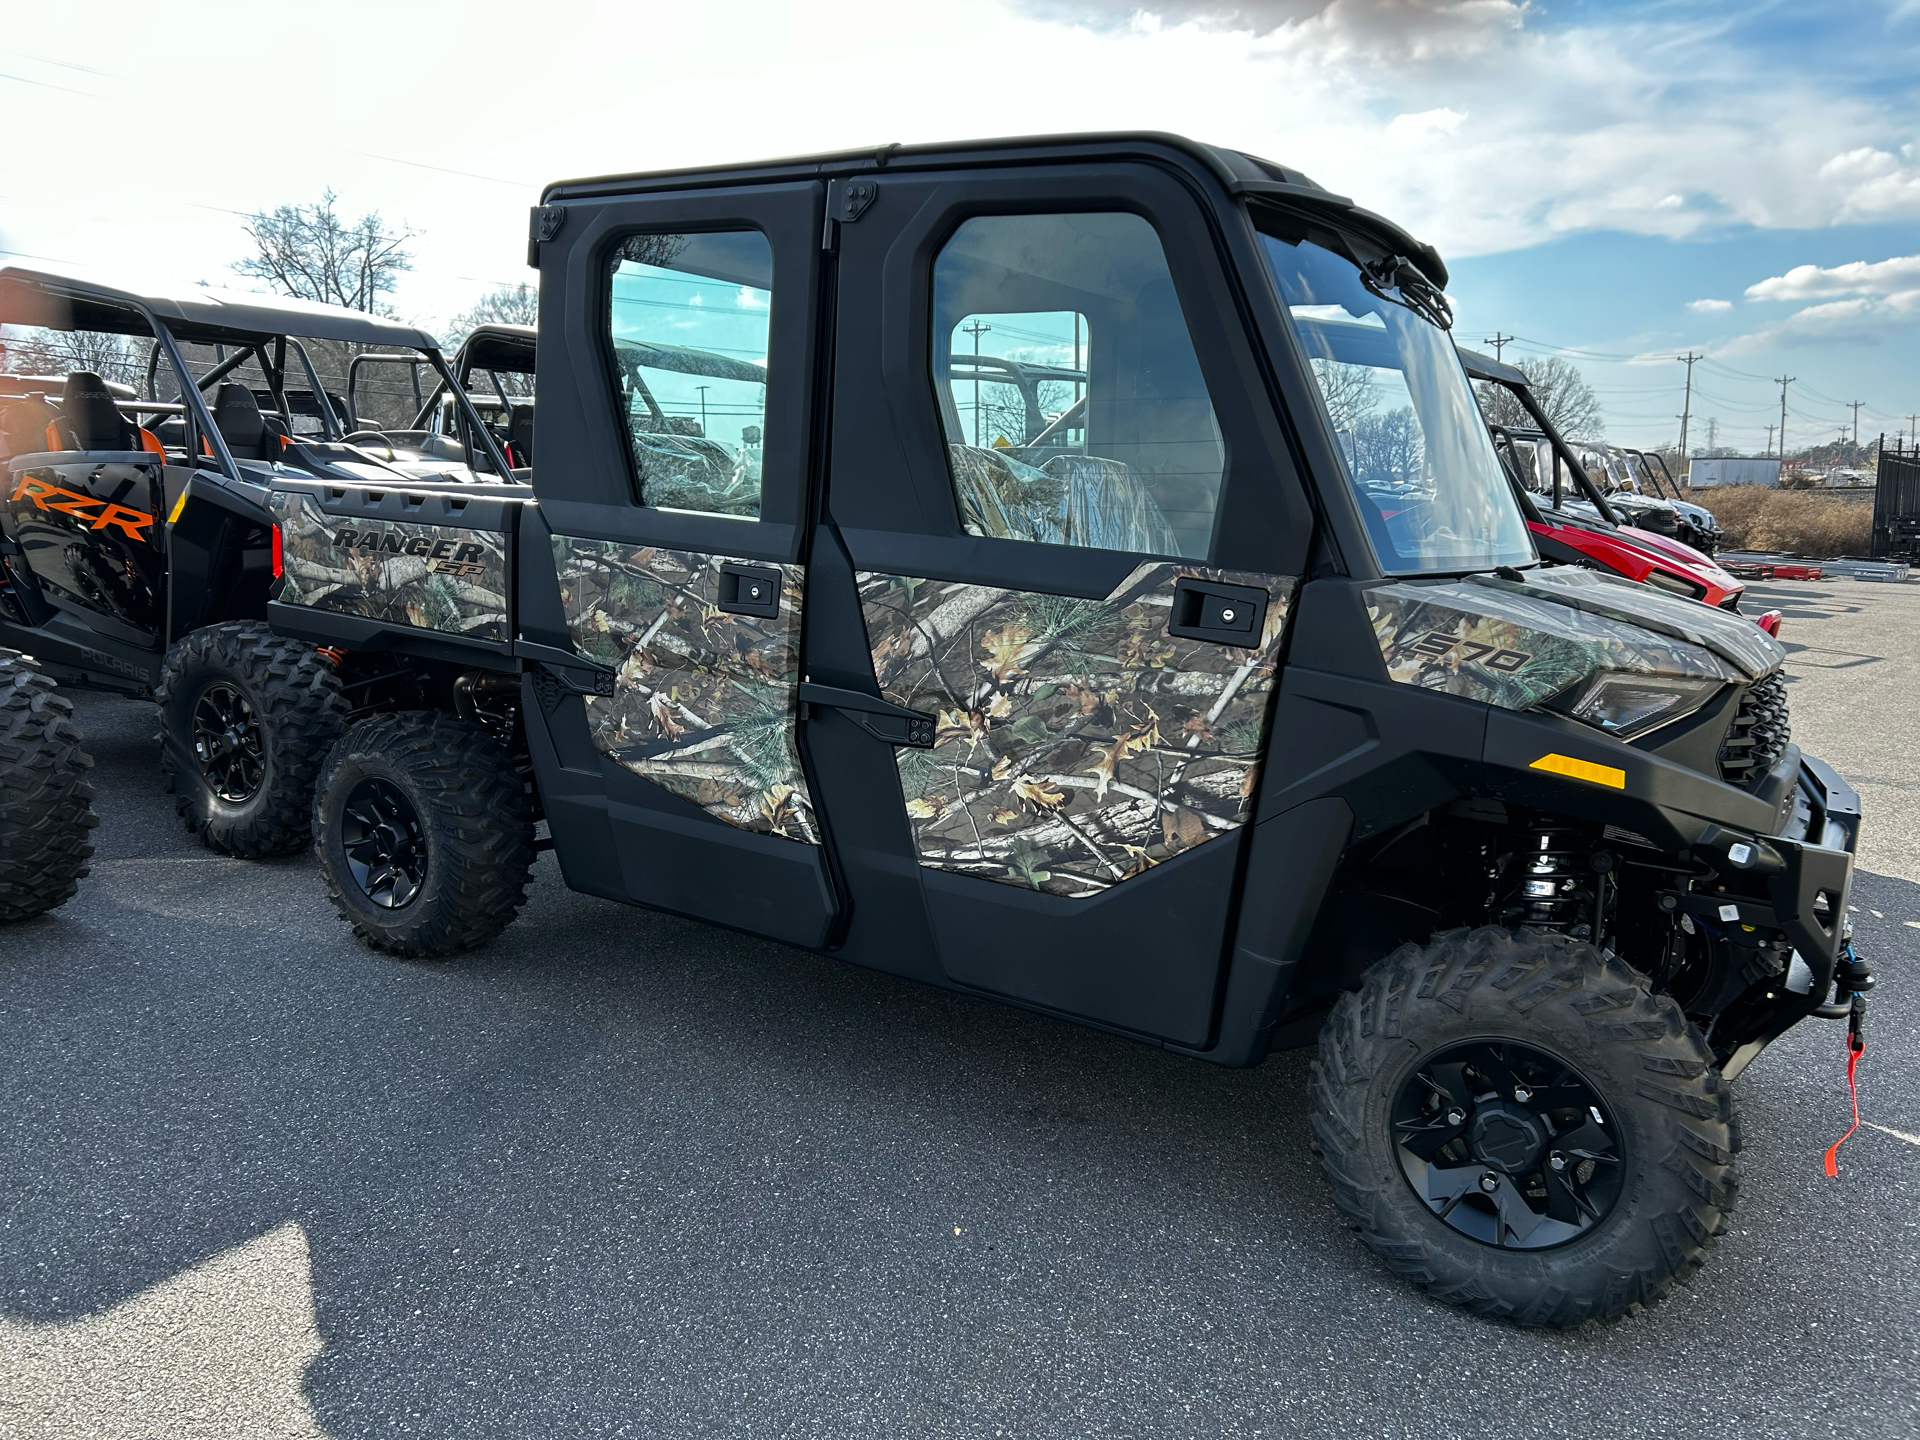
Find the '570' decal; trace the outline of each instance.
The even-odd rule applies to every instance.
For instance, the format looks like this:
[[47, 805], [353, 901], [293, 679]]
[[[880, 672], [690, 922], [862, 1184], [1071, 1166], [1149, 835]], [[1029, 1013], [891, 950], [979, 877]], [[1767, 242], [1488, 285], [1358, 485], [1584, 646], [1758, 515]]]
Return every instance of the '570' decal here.
[[24, 475], [18, 482], [10, 498], [14, 500], [29, 499], [40, 510], [64, 513], [89, 522], [89, 528], [96, 531], [117, 528], [129, 538], [139, 540], [148, 538], [144, 532], [152, 525], [154, 518], [151, 514], [61, 487]]
[[1496, 647], [1478, 642], [1467, 641], [1447, 632], [1434, 631], [1424, 636], [1409, 647], [1413, 653], [1430, 658], [1446, 658], [1458, 651], [1461, 664], [1480, 663], [1484, 668], [1505, 674], [1515, 673], [1533, 659], [1530, 653]]

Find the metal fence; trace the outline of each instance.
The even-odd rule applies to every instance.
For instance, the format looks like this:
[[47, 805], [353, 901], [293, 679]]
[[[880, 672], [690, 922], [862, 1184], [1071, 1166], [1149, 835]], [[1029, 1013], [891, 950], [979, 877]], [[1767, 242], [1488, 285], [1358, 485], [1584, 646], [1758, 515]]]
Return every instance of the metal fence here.
[[1871, 554], [1875, 558], [1920, 561], [1920, 451], [1887, 451], [1883, 441], [1877, 465]]

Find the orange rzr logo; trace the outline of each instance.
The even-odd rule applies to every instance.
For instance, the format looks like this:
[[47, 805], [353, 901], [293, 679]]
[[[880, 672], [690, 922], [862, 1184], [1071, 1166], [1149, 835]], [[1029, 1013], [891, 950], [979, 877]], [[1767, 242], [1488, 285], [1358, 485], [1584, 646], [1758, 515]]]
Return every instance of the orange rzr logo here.
[[22, 476], [10, 498], [14, 500], [30, 499], [39, 510], [61, 512], [89, 522], [92, 530], [119, 529], [129, 538], [137, 540], [145, 539], [144, 529], [151, 526], [154, 518], [151, 514], [76, 492], [27, 476]]

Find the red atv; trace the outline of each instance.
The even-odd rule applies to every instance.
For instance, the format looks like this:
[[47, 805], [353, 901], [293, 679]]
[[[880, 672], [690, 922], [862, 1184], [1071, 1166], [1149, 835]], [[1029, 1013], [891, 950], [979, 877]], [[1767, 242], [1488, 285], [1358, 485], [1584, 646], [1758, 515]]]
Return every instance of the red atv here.
[[[1640, 583], [1737, 613], [1745, 584], [1698, 550], [1674, 538], [1631, 525], [1611, 505], [1540, 408], [1523, 371], [1463, 347], [1459, 353], [1470, 378], [1501, 386], [1514, 396], [1538, 428], [1489, 427], [1543, 561], [1607, 569]], [[1764, 612], [1755, 622], [1770, 635], [1778, 636], [1781, 611]]]

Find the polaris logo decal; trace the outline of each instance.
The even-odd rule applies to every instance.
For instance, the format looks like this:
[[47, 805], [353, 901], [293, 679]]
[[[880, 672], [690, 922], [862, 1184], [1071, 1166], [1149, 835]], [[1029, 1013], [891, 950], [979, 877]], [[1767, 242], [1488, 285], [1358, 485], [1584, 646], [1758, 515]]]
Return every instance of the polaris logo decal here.
[[131, 539], [140, 540], [148, 538], [143, 532], [152, 525], [154, 518], [151, 514], [63, 488], [29, 476], [21, 476], [11, 496], [12, 500], [30, 500], [40, 510], [67, 514], [90, 523], [88, 528], [95, 531], [117, 528]]
[[485, 547], [477, 543], [448, 540], [430, 540], [425, 535], [404, 536], [397, 532], [376, 530], [359, 531], [343, 528], [333, 534], [333, 548], [373, 555], [405, 556], [424, 559], [428, 571], [452, 576], [475, 577], [485, 574]]
[[1430, 658], [1445, 658], [1456, 651], [1460, 652], [1460, 664], [1480, 663], [1485, 668], [1504, 674], [1514, 674], [1532, 661], [1532, 654], [1464, 640], [1449, 633], [1436, 631], [1427, 634], [1409, 647], [1412, 652]]

